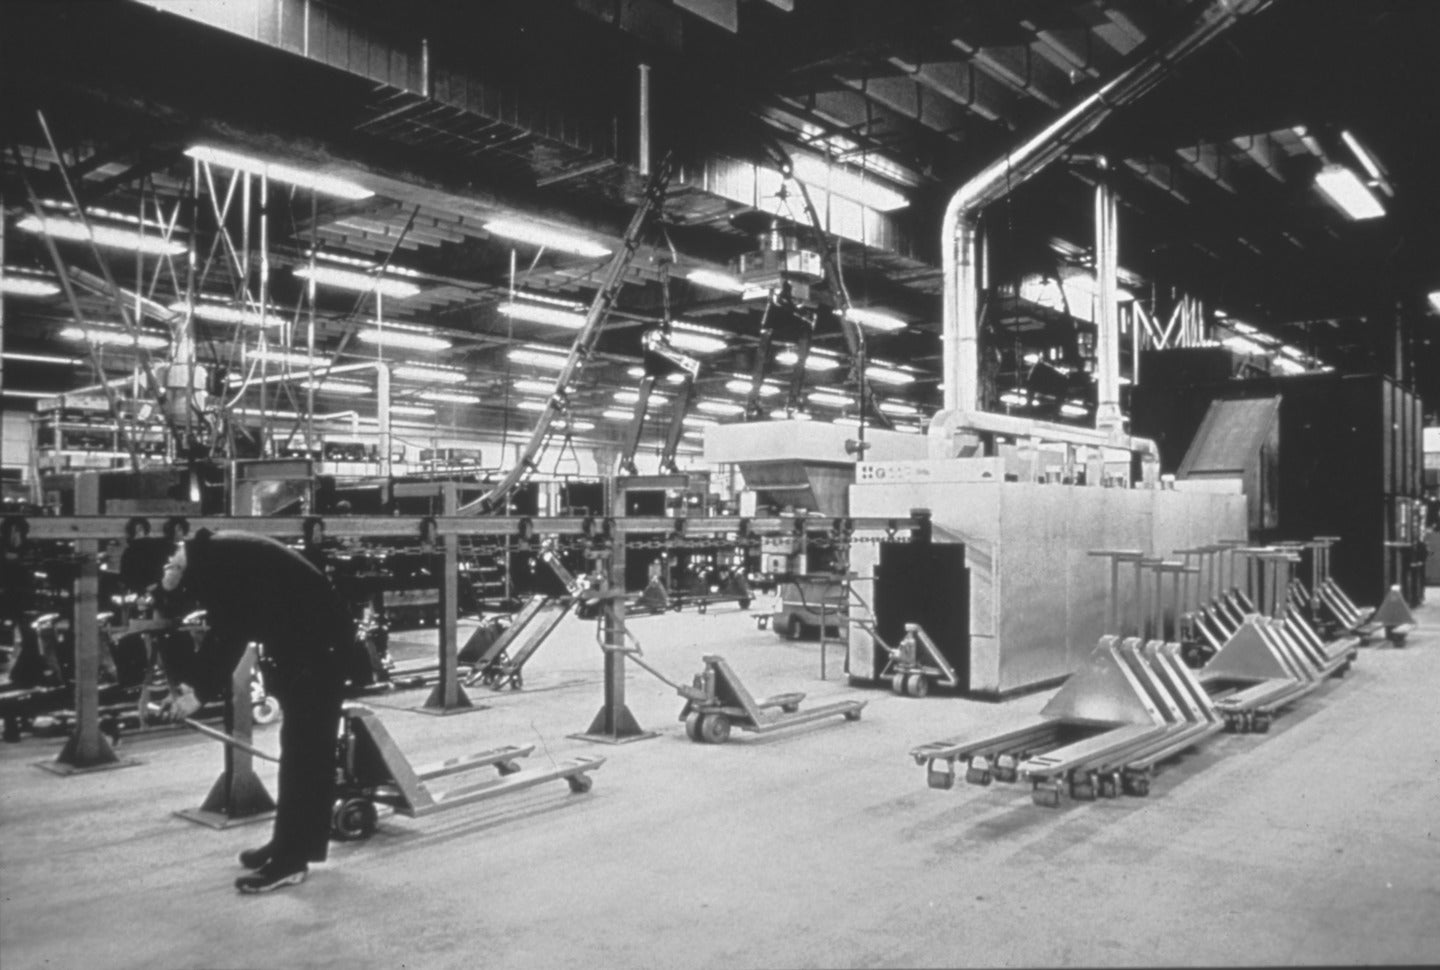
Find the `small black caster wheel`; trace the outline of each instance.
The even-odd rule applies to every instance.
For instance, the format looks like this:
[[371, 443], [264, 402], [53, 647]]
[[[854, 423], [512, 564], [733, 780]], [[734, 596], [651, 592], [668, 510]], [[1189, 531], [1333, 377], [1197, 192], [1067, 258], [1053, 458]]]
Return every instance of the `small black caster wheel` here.
[[730, 719], [724, 714], [713, 713], [705, 715], [701, 718], [699, 728], [702, 738], [706, 743], [717, 744], [722, 744], [729, 740], [731, 729]]
[[965, 779], [968, 784], [983, 786], [989, 786], [994, 780], [992, 771], [988, 762], [982, 758], [971, 759], [967, 767]]
[[742, 610], [747, 610], [750, 606], [752, 601], [748, 598], [742, 598], [738, 600], [738, 607]]
[[1125, 793], [1137, 797], [1147, 797], [1150, 790], [1150, 779], [1148, 774], [1137, 772], [1125, 776], [1123, 783]]
[[1099, 777], [1097, 791], [1099, 797], [1110, 799], [1116, 798], [1120, 793], [1120, 779], [1116, 773], [1104, 773]]
[[861, 719], [861, 711], [858, 707], [854, 709], [843, 711], [843, 718], [848, 721], [857, 721]]
[[702, 716], [698, 711], [692, 711], [685, 717], [685, 732], [687, 737], [694, 742], [702, 742], [703, 738], [700, 731], [700, 723]]
[[1251, 720], [1250, 726], [1252, 731], [1256, 733], [1268, 733], [1270, 729], [1272, 720], [1268, 714], [1261, 714], [1257, 713]]
[[337, 800], [332, 813], [332, 836], [339, 841], [352, 841], [365, 839], [374, 833], [377, 823], [377, 812], [374, 803], [365, 798], [346, 798]]
[[932, 761], [927, 767], [927, 786], [933, 789], [946, 790], [953, 789], [955, 782], [955, 774], [951, 765], [947, 765], [946, 769], [937, 769]]
[[891, 687], [893, 692], [898, 695], [904, 695], [906, 685], [907, 675], [901, 673], [897, 673], [891, 677]]
[[1018, 781], [1018, 761], [1005, 756], [996, 759], [993, 771], [995, 780], [1008, 784]]
[[572, 793], [582, 794], [590, 791], [593, 786], [593, 780], [584, 772], [567, 776], [566, 779]]
[[1070, 781], [1070, 795], [1073, 800], [1093, 801], [1096, 797], [1096, 777], [1094, 773], [1081, 773], [1073, 776]]
[[929, 689], [929, 680], [923, 673], [916, 673], [911, 675], [907, 678], [906, 689], [906, 693], [910, 696], [916, 698], [922, 698], [928, 695]]
[[519, 772], [521, 768], [519, 764], [513, 761], [506, 760], [497, 762], [495, 766], [500, 775], [505, 776]]
[[1032, 800], [1035, 805], [1042, 807], [1055, 808], [1060, 805], [1061, 793], [1059, 785], [1052, 782], [1037, 782], [1032, 792]]

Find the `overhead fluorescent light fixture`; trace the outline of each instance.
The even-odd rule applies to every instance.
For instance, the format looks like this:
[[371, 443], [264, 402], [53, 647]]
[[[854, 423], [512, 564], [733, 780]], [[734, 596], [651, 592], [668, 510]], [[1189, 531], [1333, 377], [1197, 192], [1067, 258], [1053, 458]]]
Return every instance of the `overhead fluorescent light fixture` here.
[[424, 400], [440, 403], [463, 405], [472, 405], [480, 403], [480, 399], [477, 395], [459, 392], [439, 390], [419, 392], [418, 397]]
[[855, 307], [851, 306], [845, 312], [845, 316], [860, 326], [867, 329], [882, 333], [895, 332], [906, 329], [908, 325], [905, 321], [886, 313], [870, 308]]
[[1013, 391], [1008, 391], [1001, 394], [999, 400], [1004, 404], [1016, 407], [1025, 407], [1030, 403], [1027, 395]]
[[778, 408], [771, 411], [769, 415], [770, 419], [780, 420], [812, 421], [812, 416], [803, 411], [796, 411], [788, 413], [784, 408]]
[[1341, 130], [1341, 138], [1371, 178], [1379, 182], [1384, 181], [1384, 175], [1375, 159], [1348, 130]]
[[824, 406], [841, 408], [848, 407], [854, 404], [854, 400], [850, 396], [828, 391], [818, 390], [810, 393], [806, 399], [811, 403]]
[[633, 412], [615, 408], [608, 408], [601, 411], [601, 416], [608, 420], [628, 422], [634, 418]]
[[[639, 395], [636, 390], [621, 389], [614, 392], [613, 399], [618, 403], [632, 405], [638, 403]], [[669, 395], [652, 391], [647, 400], [647, 406], [669, 405], [672, 400]]]
[[69, 357], [46, 354], [36, 354], [20, 352], [5, 351], [0, 353], [0, 359], [17, 362], [21, 362], [56, 365], [61, 366], [78, 366], [85, 362], [81, 358]]
[[[752, 388], [752, 380], [740, 378], [733, 378], [725, 384], [727, 390], [737, 395], [748, 396]], [[781, 393], [782, 388], [767, 382], [762, 382], [759, 387], [759, 397], [769, 397]]]
[[868, 366], [865, 372], [866, 376], [870, 381], [895, 386], [903, 386], [914, 382], [916, 378], [913, 374], [890, 367], [876, 364]]
[[434, 417], [434, 408], [421, 405], [403, 404], [392, 404], [389, 409], [391, 415], [418, 417]]
[[49, 398], [60, 397], [68, 392], [60, 391], [42, 391], [18, 390], [7, 386], [0, 389], [0, 396], [24, 399], [43, 400]]
[[186, 155], [200, 161], [257, 175], [320, 193], [350, 200], [367, 199], [376, 193], [352, 181], [323, 173], [294, 167], [208, 146], [194, 146], [184, 151]]
[[1430, 291], [1428, 295], [1428, 301], [1436, 313], [1440, 313], [1440, 290]]
[[513, 348], [508, 353], [508, 359], [514, 363], [524, 364], [549, 369], [560, 370], [564, 368], [568, 357], [559, 353], [541, 348], [525, 347]]
[[728, 345], [722, 331], [676, 322], [672, 325], [668, 342], [673, 348], [699, 354], [712, 354], [725, 349]]
[[375, 393], [373, 388], [366, 384], [352, 381], [336, 380], [327, 380], [317, 383], [312, 381], [305, 384], [306, 387], [312, 387], [316, 393], [322, 393], [340, 396], [368, 396]]
[[742, 293], [747, 289], [747, 285], [737, 278], [727, 273], [700, 268], [688, 270], [686, 277], [688, 281], [697, 285], [724, 292]]
[[420, 292], [420, 287], [411, 282], [326, 266], [300, 266], [293, 269], [294, 275], [303, 279], [313, 279], [316, 284], [363, 292], [374, 292], [389, 298], [403, 299], [415, 296]]
[[902, 402], [888, 401], [883, 401], [878, 404], [878, 409], [882, 412], [890, 415], [903, 416], [915, 416], [919, 414], [919, 409], [912, 405]]
[[451, 341], [416, 329], [387, 325], [383, 327], [358, 331], [355, 336], [362, 342], [384, 347], [425, 352], [435, 352], [447, 350], [453, 346]]
[[514, 319], [577, 330], [583, 327], [587, 319], [586, 314], [553, 306], [548, 306], [512, 301], [508, 301], [498, 305], [497, 310], [500, 314]]
[[483, 227], [488, 233], [520, 242], [584, 257], [599, 258], [610, 254], [610, 249], [589, 238], [563, 230], [555, 229], [535, 223], [504, 219], [486, 222]]
[[0, 292], [9, 295], [31, 297], [46, 297], [58, 294], [61, 290], [58, 284], [42, 277], [25, 274], [17, 274], [7, 267], [0, 276]]
[[1060, 407], [1060, 413], [1065, 416], [1074, 417], [1085, 417], [1089, 412], [1085, 406], [1072, 402], [1067, 401], [1062, 403]]
[[1315, 178], [1315, 186], [1331, 204], [1349, 218], [1356, 221], [1382, 217], [1385, 213], [1384, 207], [1353, 170], [1343, 165], [1330, 164], [1323, 167]]
[[[255, 327], [278, 327], [287, 322], [280, 309], [272, 306], [262, 315], [260, 308], [247, 305], [241, 306], [205, 301], [200, 301], [193, 304], [193, 316], [210, 322], [236, 324]], [[191, 304], [185, 301], [171, 302], [168, 307], [172, 312], [181, 313], [191, 312]]]
[[466, 382], [467, 378], [465, 372], [456, 369], [414, 364], [402, 364], [394, 367], [392, 374], [395, 378], [426, 383], [436, 383], [453, 384]]
[[550, 382], [527, 378], [522, 378], [514, 381], [512, 385], [516, 391], [527, 393], [549, 394], [555, 392], [555, 385]]
[[714, 418], [700, 415], [687, 415], [682, 418], [682, 424], [686, 426], [703, 428], [703, 427], [715, 425], [718, 423]]
[[306, 354], [272, 348], [261, 349], [257, 348], [247, 348], [245, 352], [245, 358], [309, 369], [313, 365], [317, 369], [329, 366], [330, 361], [327, 357], [317, 356], [312, 359]]
[[[812, 351], [807, 357], [805, 363], [805, 369], [810, 371], [825, 372], [833, 370], [842, 366], [842, 362], [836, 358], [821, 354]], [[785, 350], [778, 353], [775, 358], [776, 362], [784, 366], [794, 366], [798, 360], [798, 354], [792, 350]]]
[[722, 416], [734, 416], [744, 413], [743, 406], [730, 401], [708, 400], [701, 400], [696, 403], [695, 407], [704, 413]]
[[520, 410], [535, 412], [539, 412], [544, 411], [547, 406], [547, 402], [529, 400], [527, 399], [516, 402], [515, 406]]
[[60, 330], [58, 336], [63, 339], [100, 345], [130, 347], [138, 346], [146, 350], [157, 350], [167, 346], [169, 340], [161, 335], [143, 331], [135, 334], [124, 330], [101, 327], [82, 328], [78, 326], [69, 326]]
[[593, 422], [581, 419], [567, 420], [562, 419], [554, 422], [555, 426], [561, 430], [575, 431], [584, 432], [593, 431], [595, 427]]
[[16, 223], [16, 227], [22, 230], [68, 241], [88, 241], [93, 239], [95, 245], [151, 255], [180, 255], [186, 251], [186, 244], [157, 235], [144, 235], [133, 230], [91, 224], [88, 228], [86, 224], [78, 220], [59, 218], [40, 218], [30, 214]]
[[639, 365], [634, 365], [626, 368], [626, 375], [633, 379], [641, 379], [645, 377], [646, 373], [644, 367]]

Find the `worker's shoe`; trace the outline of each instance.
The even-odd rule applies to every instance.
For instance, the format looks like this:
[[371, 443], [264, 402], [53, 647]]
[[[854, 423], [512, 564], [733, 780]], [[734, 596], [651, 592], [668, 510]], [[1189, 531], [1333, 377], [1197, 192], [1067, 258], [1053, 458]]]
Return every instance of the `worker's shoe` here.
[[303, 882], [308, 872], [308, 866], [302, 863], [285, 865], [277, 864], [272, 859], [252, 874], [239, 877], [235, 883], [236, 889], [243, 894], [256, 894], [269, 892]]
[[274, 852], [273, 842], [268, 842], [263, 845], [241, 851], [238, 857], [239, 864], [243, 867], [250, 870], [259, 870], [269, 862], [273, 856]]

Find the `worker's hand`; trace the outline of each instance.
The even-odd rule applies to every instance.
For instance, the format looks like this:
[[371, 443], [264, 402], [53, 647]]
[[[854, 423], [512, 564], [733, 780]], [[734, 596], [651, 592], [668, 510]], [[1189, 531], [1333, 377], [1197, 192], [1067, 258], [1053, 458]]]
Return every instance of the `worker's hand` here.
[[161, 716], [164, 720], [171, 722], [178, 722], [193, 716], [201, 706], [201, 702], [189, 686], [181, 684], [162, 705]]

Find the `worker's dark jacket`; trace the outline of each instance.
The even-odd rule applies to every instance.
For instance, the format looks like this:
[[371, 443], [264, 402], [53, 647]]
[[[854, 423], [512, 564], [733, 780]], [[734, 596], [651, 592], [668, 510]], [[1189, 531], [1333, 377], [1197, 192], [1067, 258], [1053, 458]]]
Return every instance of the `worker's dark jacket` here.
[[354, 640], [353, 626], [345, 606], [325, 576], [297, 552], [268, 537], [232, 532], [209, 533], [202, 529], [186, 543], [186, 566], [181, 588], [205, 608], [213, 636], [206, 647], [224, 653], [193, 666], [189, 682], [201, 699], [216, 699], [226, 691], [230, 675], [249, 641], [263, 644], [266, 688], [284, 705], [297, 689], [338, 688], [343, 681], [342, 660]]

